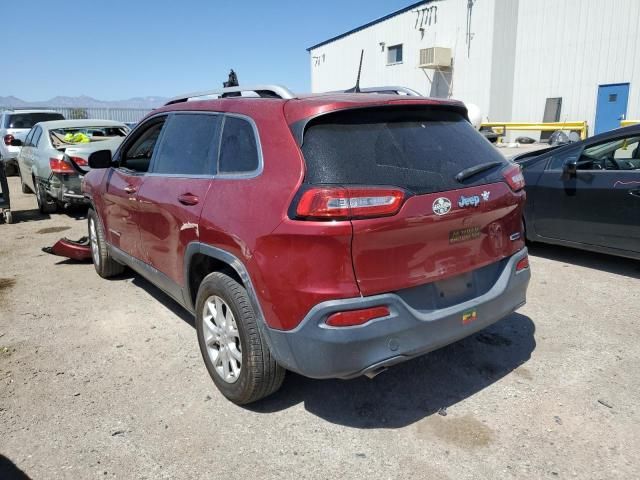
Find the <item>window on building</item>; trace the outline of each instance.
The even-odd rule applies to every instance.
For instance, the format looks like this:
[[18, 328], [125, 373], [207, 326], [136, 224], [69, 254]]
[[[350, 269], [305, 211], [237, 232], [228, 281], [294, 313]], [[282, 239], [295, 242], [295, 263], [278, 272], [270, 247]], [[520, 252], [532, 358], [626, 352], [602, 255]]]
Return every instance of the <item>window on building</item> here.
[[387, 64], [391, 64], [400, 63], [403, 61], [403, 44], [388, 47], [387, 52], [388, 53], [387, 58]]

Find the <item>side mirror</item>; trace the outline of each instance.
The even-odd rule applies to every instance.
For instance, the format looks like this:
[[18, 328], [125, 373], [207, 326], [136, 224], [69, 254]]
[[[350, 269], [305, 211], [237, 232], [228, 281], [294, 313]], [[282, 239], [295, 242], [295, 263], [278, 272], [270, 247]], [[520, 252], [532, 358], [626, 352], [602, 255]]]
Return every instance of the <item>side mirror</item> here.
[[576, 176], [577, 172], [577, 162], [578, 164], [577, 158], [570, 158], [563, 166], [563, 171], [568, 177]]
[[90, 168], [95, 169], [99, 169], [110, 168], [112, 164], [112, 155], [110, 150], [100, 150], [90, 154], [88, 161]]
[[14, 147], [19, 147], [23, 146], [23, 144], [22, 140], [15, 138], [11, 140], [10, 145]]

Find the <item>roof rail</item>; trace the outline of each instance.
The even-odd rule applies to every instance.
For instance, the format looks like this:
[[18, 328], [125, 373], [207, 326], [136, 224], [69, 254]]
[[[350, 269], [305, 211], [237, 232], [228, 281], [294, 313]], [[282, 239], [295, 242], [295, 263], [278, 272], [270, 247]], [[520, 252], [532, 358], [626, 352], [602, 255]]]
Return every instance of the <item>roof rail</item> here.
[[407, 87], [397, 86], [383, 86], [379, 87], [360, 88], [361, 93], [369, 93], [390, 94], [394, 94], [398, 95], [403, 94], [409, 96], [422, 96], [420, 93], [414, 90]]
[[252, 92], [263, 98], [272, 98], [291, 99], [296, 98], [294, 94], [284, 86], [276, 85], [259, 85], [255, 86], [243, 86], [231, 87], [208, 91], [195, 92], [178, 96], [169, 100], [165, 105], [169, 105], [188, 101], [199, 97], [212, 96], [216, 95], [220, 98], [238, 96], [233, 94], [241, 94], [244, 92]]

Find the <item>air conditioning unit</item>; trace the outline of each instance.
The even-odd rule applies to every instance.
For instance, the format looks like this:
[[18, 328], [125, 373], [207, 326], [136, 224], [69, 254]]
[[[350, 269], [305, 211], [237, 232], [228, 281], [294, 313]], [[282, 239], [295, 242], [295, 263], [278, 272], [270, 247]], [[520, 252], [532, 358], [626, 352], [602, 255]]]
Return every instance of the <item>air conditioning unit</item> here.
[[452, 57], [450, 48], [438, 47], [430, 47], [432, 48], [420, 49], [420, 55], [419, 68], [428, 68], [432, 69], [449, 68], [451, 67]]

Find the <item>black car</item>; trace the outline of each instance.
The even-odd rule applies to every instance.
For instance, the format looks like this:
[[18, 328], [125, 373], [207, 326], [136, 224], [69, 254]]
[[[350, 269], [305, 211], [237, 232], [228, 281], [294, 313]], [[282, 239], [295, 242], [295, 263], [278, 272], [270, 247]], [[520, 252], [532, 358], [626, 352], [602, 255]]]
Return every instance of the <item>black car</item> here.
[[557, 244], [632, 258], [640, 260], [640, 124], [594, 136], [584, 141], [527, 153], [512, 159], [521, 165], [526, 182], [527, 200], [525, 211], [526, 236], [529, 241]]

